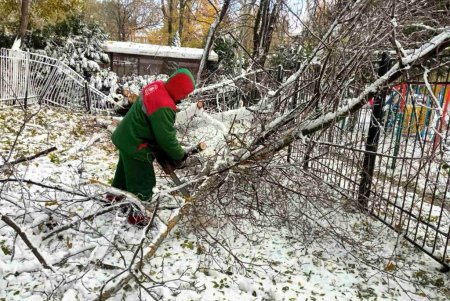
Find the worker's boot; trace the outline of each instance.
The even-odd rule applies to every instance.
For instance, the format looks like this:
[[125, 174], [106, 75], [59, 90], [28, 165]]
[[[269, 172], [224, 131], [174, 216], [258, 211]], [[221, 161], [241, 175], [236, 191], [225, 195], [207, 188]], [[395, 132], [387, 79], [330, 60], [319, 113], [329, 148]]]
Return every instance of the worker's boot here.
[[118, 202], [122, 201], [125, 197], [124, 195], [118, 195], [110, 193], [106, 193], [105, 198], [107, 200], [112, 203], [114, 202]]
[[148, 225], [150, 223], [151, 219], [151, 218], [147, 216], [143, 213], [139, 211], [135, 211], [131, 210], [133, 211], [129, 213], [128, 218], [128, 223], [132, 225], [134, 225], [138, 227], [144, 227]]
[[[113, 205], [116, 203], [118, 203], [125, 199], [125, 196], [123, 195], [117, 195], [110, 193], [106, 193], [105, 197], [103, 197], [107, 200], [106, 202], [106, 206]], [[131, 207], [127, 204], [125, 204], [121, 206], [120, 207], [122, 213], [126, 213], [130, 208]]]

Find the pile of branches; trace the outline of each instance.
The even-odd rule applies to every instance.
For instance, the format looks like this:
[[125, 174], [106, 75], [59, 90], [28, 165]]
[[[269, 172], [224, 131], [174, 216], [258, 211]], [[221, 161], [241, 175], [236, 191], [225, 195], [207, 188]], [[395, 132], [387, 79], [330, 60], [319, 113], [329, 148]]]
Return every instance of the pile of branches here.
[[[174, 225], [190, 212], [208, 211], [205, 215], [212, 214], [219, 218], [225, 218], [239, 233], [246, 233], [245, 226], [249, 222], [258, 226], [279, 225], [280, 221], [293, 228], [301, 228], [306, 234], [309, 225], [306, 208], [318, 190], [310, 185], [316, 177], [306, 171], [298, 171], [303, 162], [293, 165], [284, 160], [283, 150], [295, 141], [307, 141], [309, 135], [322, 131], [342, 118], [362, 108], [370, 98], [389, 86], [401, 77], [426, 76], [430, 70], [447, 65], [449, 60], [442, 56], [450, 44], [450, 22], [446, 16], [449, 12], [448, 4], [441, 1], [371, 1], [359, 0], [316, 3], [309, 21], [305, 23], [304, 35], [300, 37], [312, 45], [307, 57], [286, 81], [275, 83], [275, 90], [266, 84], [255, 83], [260, 89], [261, 100], [258, 104], [247, 109], [252, 119], [251, 126], [233, 136], [231, 127], [227, 139], [229, 148], [225, 155], [219, 154], [203, 172], [191, 178], [193, 194], [169, 225]], [[170, 231], [171, 226], [145, 252], [144, 260], [150, 259]], [[234, 83], [246, 77], [243, 75], [235, 79], [200, 89], [193, 96]], [[392, 60], [381, 75], [375, 62], [379, 61], [381, 53], [387, 53]], [[134, 277], [131, 272], [120, 284], [106, 291], [105, 297], [113, 294]], [[318, 192], [315, 199], [324, 200], [315, 207], [326, 207], [330, 200], [325, 193]], [[296, 208], [291, 200], [294, 195], [305, 202]], [[326, 14], [318, 13], [325, 6]], [[250, 75], [263, 71], [248, 71]], [[344, 242], [352, 239], [342, 237]], [[253, 235], [247, 234], [249, 241]], [[296, 172], [290, 169], [297, 166]], [[300, 95], [309, 95], [305, 99]], [[332, 232], [332, 226], [326, 230]]]

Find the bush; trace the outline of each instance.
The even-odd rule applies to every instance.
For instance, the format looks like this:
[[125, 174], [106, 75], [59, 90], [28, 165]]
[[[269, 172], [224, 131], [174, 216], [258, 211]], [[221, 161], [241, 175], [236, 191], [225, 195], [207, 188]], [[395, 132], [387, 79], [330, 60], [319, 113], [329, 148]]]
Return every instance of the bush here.
[[238, 68], [243, 67], [244, 66], [240, 66], [240, 63], [236, 54], [238, 46], [235, 41], [224, 37], [220, 37], [215, 40], [213, 50], [218, 54], [219, 60], [219, 64], [218, 69], [222, 71], [226, 74], [236, 74]]
[[89, 80], [93, 74], [100, 71], [99, 63], [109, 64], [109, 56], [102, 51], [101, 43], [107, 39], [107, 35], [99, 25], [94, 23], [86, 23], [81, 15], [72, 15], [64, 20], [53, 25], [46, 26], [42, 29], [32, 30], [27, 36], [23, 45], [31, 51], [41, 53], [58, 59]]
[[6, 33], [6, 29], [2, 26], [1, 28], [0, 26], [0, 48], [11, 48], [13, 44], [15, 37]]

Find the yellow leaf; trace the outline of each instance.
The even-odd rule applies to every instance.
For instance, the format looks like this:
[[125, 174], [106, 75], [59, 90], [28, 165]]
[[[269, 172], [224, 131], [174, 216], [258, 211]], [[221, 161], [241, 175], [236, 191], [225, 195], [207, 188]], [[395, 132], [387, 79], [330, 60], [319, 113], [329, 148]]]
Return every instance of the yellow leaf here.
[[385, 269], [385, 271], [391, 271], [395, 270], [396, 266], [396, 264], [394, 262], [390, 261], [389, 262], [386, 266]]
[[101, 182], [96, 179], [92, 178], [89, 180], [90, 184], [103, 184]]
[[58, 202], [56, 201], [47, 201], [49, 202], [45, 202], [45, 206], [49, 206], [58, 205]]

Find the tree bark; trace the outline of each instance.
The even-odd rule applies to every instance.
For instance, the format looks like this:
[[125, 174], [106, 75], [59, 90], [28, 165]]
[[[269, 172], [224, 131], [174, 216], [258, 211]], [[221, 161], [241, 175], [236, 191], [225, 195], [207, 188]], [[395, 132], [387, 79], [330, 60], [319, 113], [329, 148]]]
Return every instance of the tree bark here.
[[264, 37], [262, 41], [263, 42], [260, 46], [263, 50], [259, 57], [259, 62], [261, 66], [264, 66], [267, 56], [269, 52], [272, 40], [274, 30], [275, 30], [277, 22], [278, 22], [279, 14], [280, 12], [281, 0], [277, 0], [277, 1], [274, 5], [274, 6], [270, 15], [270, 19], [268, 19], [268, 22], [265, 28], [265, 32]]
[[174, 5], [174, 0], [168, 0], [168, 10], [169, 12], [167, 16], [168, 28], [168, 40], [167, 45], [172, 45], [173, 39], [173, 14], [174, 10], [173, 3]]
[[219, 14], [211, 26], [209, 30], [204, 49], [200, 63], [199, 68], [196, 80], [198, 84], [199, 80], [200, 82], [201, 74], [205, 66], [211, 50], [215, 33], [219, 25], [224, 18], [228, 10], [231, 0], [225, 0], [223, 4], [222, 8]]
[[273, 33], [276, 27], [276, 24], [278, 20], [281, 4], [281, 0], [276, 0], [273, 6], [272, 10], [270, 10], [270, 0], [261, 0], [256, 17], [254, 26], [253, 39], [253, 58], [259, 65], [264, 66], [271, 44]]
[[179, 16], [178, 32], [181, 46], [182, 44], [182, 37], [184, 26], [184, 15], [185, 9], [187, 2], [187, 0], [180, 0]]
[[44, 268], [54, 271], [53, 269], [47, 262], [40, 252], [33, 244], [29, 239], [26, 233], [11, 219], [8, 216], [4, 215], [0, 215], [0, 219], [13, 229], [21, 238], [23, 241], [32, 252], [33, 254], [38, 260]]
[[21, 16], [19, 28], [17, 34], [17, 39], [20, 39], [22, 42], [23, 38], [26, 36], [27, 26], [28, 28], [29, 12], [29, 8], [30, 0], [22, 0], [21, 7]]

